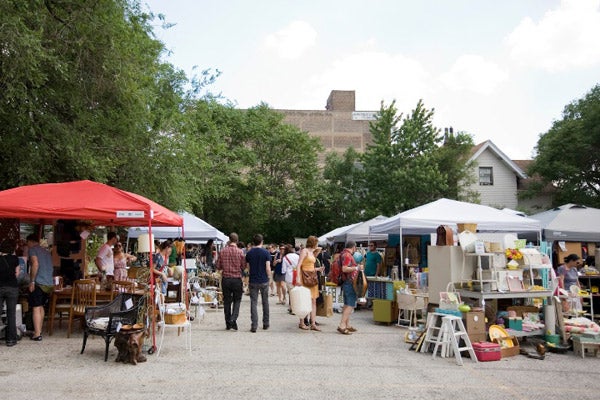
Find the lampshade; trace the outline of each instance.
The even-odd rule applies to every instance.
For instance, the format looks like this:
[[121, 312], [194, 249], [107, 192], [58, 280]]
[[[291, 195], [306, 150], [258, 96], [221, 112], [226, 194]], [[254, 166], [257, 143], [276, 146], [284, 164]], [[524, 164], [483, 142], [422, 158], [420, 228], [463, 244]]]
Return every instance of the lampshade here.
[[137, 251], [140, 253], [150, 253], [154, 252], [154, 236], [153, 234], [151, 238], [149, 238], [149, 234], [145, 233], [144, 234], [140, 234], [137, 240]]

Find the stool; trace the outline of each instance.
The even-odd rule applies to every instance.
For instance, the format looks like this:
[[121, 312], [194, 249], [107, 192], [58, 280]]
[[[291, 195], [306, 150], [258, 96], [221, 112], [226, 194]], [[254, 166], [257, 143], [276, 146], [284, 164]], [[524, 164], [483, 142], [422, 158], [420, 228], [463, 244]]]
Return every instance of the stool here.
[[588, 338], [577, 336], [573, 336], [572, 340], [573, 342], [573, 349], [575, 354], [579, 355], [584, 359], [586, 351], [593, 353], [596, 358], [600, 349], [600, 341], [596, 339]]
[[[440, 356], [444, 357], [449, 356], [451, 351], [453, 351], [457, 364], [463, 366], [461, 351], [468, 351], [471, 359], [477, 364], [478, 361], [463, 323], [461, 317], [439, 313], [431, 313], [428, 317], [428, 321], [426, 334], [421, 351], [426, 352], [429, 343], [434, 345], [432, 358], [436, 357], [438, 349], [440, 349]], [[458, 344], [460, 339], [464, 340], [465, 345], [460, 348]], [[438, 325], [441, 318], [441, 326]]]

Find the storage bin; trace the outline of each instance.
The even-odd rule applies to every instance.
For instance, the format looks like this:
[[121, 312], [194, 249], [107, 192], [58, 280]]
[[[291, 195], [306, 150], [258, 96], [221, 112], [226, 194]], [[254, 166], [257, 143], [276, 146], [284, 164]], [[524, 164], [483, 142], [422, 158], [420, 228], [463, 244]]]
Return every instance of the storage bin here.
[[501, 359], [501, 349], [500, 345], [496, 343], [486, 342], [476, 342], [471, 344], [473, 348], [478, 361], [497, 361]]
[[523, 321], [521, 317], [516, 317], [514, 318], [508, 318], [508, 328], [511, 329], [519, 331], [522, 331], [523, 329]]

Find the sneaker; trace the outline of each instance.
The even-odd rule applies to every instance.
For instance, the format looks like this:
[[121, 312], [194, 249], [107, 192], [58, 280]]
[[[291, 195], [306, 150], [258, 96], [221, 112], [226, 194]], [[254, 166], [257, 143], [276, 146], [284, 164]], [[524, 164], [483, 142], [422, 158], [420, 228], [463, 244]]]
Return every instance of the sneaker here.
[[235, 330], [236, 332], [238, 329], [237, 322], [233, 321], [232, 323], [231, 321], [231, 329]]
[[30, 339], [30, 340], [35, 341], [42, 341], [42, 336], [40, 335], [38, 336], [32, 336]]

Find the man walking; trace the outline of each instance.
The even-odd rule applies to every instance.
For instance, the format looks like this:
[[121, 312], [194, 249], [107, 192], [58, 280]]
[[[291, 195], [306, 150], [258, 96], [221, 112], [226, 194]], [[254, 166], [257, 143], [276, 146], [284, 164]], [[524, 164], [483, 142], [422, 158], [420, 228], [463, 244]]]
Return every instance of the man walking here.
[[271, 258], [270, 252], [263, 248], [263, 236], [257, 233], [253, 238], [253, 247], [246, 253], [246, 261], [249, 272], [249, 284], [251, 304], [251, 332], [255, 333], [257, 329], [258, 323], [257, 300], [260, 293], [262, 303], [263, 319], [263, 330], [269, 329], [269, 278], [271, 274], [270, 262]]
[[242, 279], [242, 273], [246, 266], [245, 259], [242, 249], [238, 247], [238, 235], [232, 232], [229, 236], [229, 242], [225, 248], [221, 251], [217, 263], [217, 270], [222, 271], [222, 287], [225, 319], [227, 331], [231, 329], [238, 331], [237, 323], [243, 290]]

